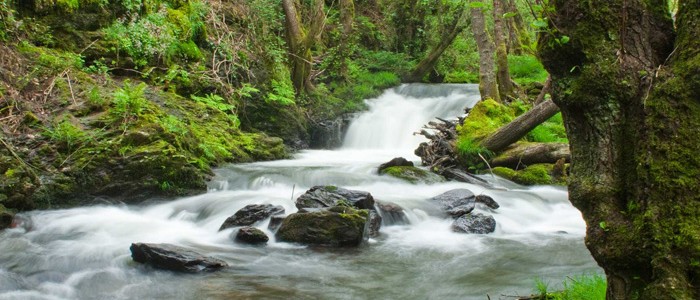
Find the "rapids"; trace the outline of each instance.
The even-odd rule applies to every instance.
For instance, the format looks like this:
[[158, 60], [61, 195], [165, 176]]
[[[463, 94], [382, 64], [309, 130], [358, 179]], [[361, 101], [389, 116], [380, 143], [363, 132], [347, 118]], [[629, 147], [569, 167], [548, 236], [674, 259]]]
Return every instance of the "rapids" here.
[[[540, 278], [552, 287], [569, 275], [601, 272], [584, 246], [585, 225], [579, 212], [569, 204], [565, 188], [549, 186], [524, 187], [490, 176], [482, 177], [498, 187], [493, 189], [457, 182], [449, 182], [430, 185], [415, 185], [375, 174], [378, 165], [400, 155], [419, 163], [412, 151], [424, 138], [411, 135], [434, 117], [448, 118], [461, 115], [465, 106], [471, 106], [479, 99], [476, 85], [424, 85], [412, 84], [390, 89], [378, 98], [367, 100], [370, 110], [361, 114], [350, 125], [342, 148], [334, 150], [305, 150], [288, 160], [229, 165], [218, 169], [207, 193], [167, 202], [150, 201], [141, 205], [101, 205], [60, 210], [36, 211], [21, 215], [27, 221], [24, 226], [0, 232], [0, 299], [487, 299], [506, 299], [508, 295], [526, 295], [532, 292], [535, 279]], [[313, 185], [322, 184], [368, 191], [378, 200], [397, 203], [406, 209], [412, 224], [401, 226], [383, 226], [380, 237], [357, 249], [319, 249], [272, 241], [265, 247], [252, 247], [234, 243], [229, 237], [234, 229], [217, 232], [222, 222], [245, 205], [260, 203], [282, 205], [288, 213], [296, 211], [293, 200]], [[467, 188], [493, 197], [502, 207], [490, 212], [497, 221], [496, 233], [487, 235], [469, 235], [450, 232], [451, 221], [434, 215], [425, 199], [455, 188]], [[132, 242], [167, 243], [190, 247], [202, 253], [227, 261], [231, 267], [219, 272], [204, 274], [180, 274], [152, 269], [131, 261], [129, 247]]]

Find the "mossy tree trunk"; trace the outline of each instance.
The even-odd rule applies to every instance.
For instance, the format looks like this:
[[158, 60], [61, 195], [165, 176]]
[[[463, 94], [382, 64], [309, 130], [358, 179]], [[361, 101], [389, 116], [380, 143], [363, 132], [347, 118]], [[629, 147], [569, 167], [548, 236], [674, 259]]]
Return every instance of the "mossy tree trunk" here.
[[[587, 224], [586, 244], [593, 256], [606, 273], [608, 282], [608, 299], [700, 299], [700, 154], [700, 41], [700, 0], [680, 0], [675, 33], [666, 0], [555, 0], [549, 2], [556, 8], [550, 19], [551, 32], [540, 35], [539, 54], [553, 79], [552, 97], [561, 109], [569, 137], [572, 159], [569, 189], [571, 202], [581, 211]], [[555, 39], [563, 35], [571, 37], [567, 44]]]
[[503, 19], [505, 0], [493, 0], [494, 30], [494, 40], [496, 56], [497, 70], [497, 83], [500, 97], [505, 101], [509, 97], [514, 97], [513, 91], [513, 87], [509, 73], [507, 55], [507, 51], [504, 19]]
[[[471, 27], [476, 41], [480, 59], [479, 68], [479, 88], [482, 100], [483, 99], [491, 98], [498, 102], [501, 101], [498, 91], [494, 57], [495, 47], [486, 28], [484, 12], [482, 7], [473, 7], [471, 10]], [[471, 3], [479, 2], [472, 0]]]
[[340, 18], [342, 27], [339, 48], [338, 46], [339, 56], [339, 75], [343, 80], [347, 81], [349, 80], [348, 65], [348, 61], [350, 58], [352, 46], [352, 40], [354, 25], [355, 8], [353, 0], [340, 0], [339, 4], [340, 6]]
[[312, 1], [312, 7], [308, 22], [308, 26], [303, 26], [302, 18], [297, 9], [300, 5], [297, 0], [282, 0], [282, 4], [285, 16], [285, 23], [287, 43], [289, 50], [289, 60], [291, 67], [291, 79], [296, 92], [299, 93], [312, 91], [314, 87], [311, 81], [312, 59], [312, 48], [318, 40], [323, 29], [325, 21], [325, 15], [323, 10], [324, 4], [324, 0], [318, 0]]
[[508, 32], [508, 44], [507, 42], [508, 49], [508, 53], [519, 55], [524, 54], [524, 48], [525, 46], [529, 47], [531, 43], [530, 36], [522, 16], [518, 10], [515, 0], [505, 0], [505, 7], [504, 9], [505, 13], [513, 13], [512, 17], [505, 18], [506, 27]]

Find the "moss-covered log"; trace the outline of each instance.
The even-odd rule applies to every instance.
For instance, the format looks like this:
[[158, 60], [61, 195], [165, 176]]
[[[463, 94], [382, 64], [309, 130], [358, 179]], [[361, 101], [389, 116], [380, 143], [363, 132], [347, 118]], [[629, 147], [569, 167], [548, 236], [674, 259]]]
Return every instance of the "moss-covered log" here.
[[[572, 160], [569, 189], [571, 201], [582, 213], [588, 225], [586, 244], [596, 261], [605, 269], [608, 285], [607, 299], [698, 299], [700, 295], [700, 145], [700, 42], [700, 0], [680, 1], [675, 29], [665, 0], [588, 0], [552, 0], [555, 10], [550, 23], [552, 30], [540, 36], [539, 54], [553, 79], [553, 98], [562, 111], [570, 141]], [[564, 35], [570, 38], [568, 43], [561, 42]]]

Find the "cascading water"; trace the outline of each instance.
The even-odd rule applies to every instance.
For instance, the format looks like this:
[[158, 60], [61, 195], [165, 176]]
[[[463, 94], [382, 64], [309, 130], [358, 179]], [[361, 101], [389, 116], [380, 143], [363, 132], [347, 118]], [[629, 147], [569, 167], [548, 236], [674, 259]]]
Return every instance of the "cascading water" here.
[[[61, 210], [29, 212], [23, 216], [29, 220], [25, 226], [0, 232], [0, 299], [311, 299], [485, 299], [488, 294], [494, 299], [506, 295], [530, 294], [535, 277], [554, 283], [571, 274], [601, 272], [583, 245], [585, 226], [579, 212], [568, 203], [566, 191], [562, 188], [545, 186], [526, 188], [488, 177], [498, 188], [490, 189], [465, 183], [409, 184], [393, 178], [374, 174], [378, 165], [396, 156], [417, 160], [412, 151], [422, 139], [410, 135], [434, 117], [460, 116], [464, 107], [478, 100], [476, 85], [405, 85], [386, 91], [381, 97], [367, 101], [371, 110], [362, 114], [350, 126], [343, 149], [303, 151], [291, 160], [232, 165], [219, 169], [208, 193], [170, 202], [131, 206], [95, 206]], [[411, 225], [383, 226], [380, 237], [357, 249], [319, 249], [272, 241], [265, 247], [251, 247], [234, 243], [229, 236], [234, 229], [216, 231], [226, 218], [247, 204], [268, 203], [283, 206], [289, 214], [295, 211], [293, 200], [311, 186], [332, 184], [352, 189], [369, 191], [376, 199], [396, 203], [405, 208], [411, 221]], [[487, 235], [454, 234], [450, 229], [451, 221], [431, 214], [426, 199], [455, 188], [465, 188], [491, 196], [502, 206], [491, 212], [498, 224], [495, 233]], [[216, 273], [185, 275], [151, 269], [131, 261], [129, 246], [133, 242], [170, 243], [193, 248], [202, 253], [227, 261], [231, 267]]]

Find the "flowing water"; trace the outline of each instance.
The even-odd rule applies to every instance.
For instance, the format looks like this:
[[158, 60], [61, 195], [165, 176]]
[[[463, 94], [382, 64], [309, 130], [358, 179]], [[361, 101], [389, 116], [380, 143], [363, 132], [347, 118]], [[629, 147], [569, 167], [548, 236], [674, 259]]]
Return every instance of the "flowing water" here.
[[[506, 296], [531, 294], [536, 277], [555, 285], [569, 275], [601, 272], [583, 245], [585, 225], [579, 212], [568, 203], [566, 189], [550, 186], [524, 187], [489, 176], [483, 177], [497, 187], [492, 189], [463, 183], [451, 182], [428, 185], [414, 185], [374, 173], [378, 165], [400, 155], [418, 162], [412, 151], [424, 138], [411, 135], [434, 117], [451, 117], [461, 115], [465, 106], [473, 105], [478, 98], [478, 87], [471, 85], [405, 85], [387, 91], [377, 99], [368, 100], [369, 111], [358, 116], [351, 124], [342, 149], [301, 151], [291, 160], [230, 165], [218, 170], [208, 193], [164, 203], [153, 202], [137, 206], [118, 205], [81, 207], [72, 209], [28, 212], [22, 216], [28, 220], [24, 226], [0, 232], [0, 299], [488, 299], [513, 299]], [[311, 186], [329, 184], [371, 192], [375, 199], [397, 203], [406, 209], [411, 225], [383, 226], [380, 237], [357, 249], [319, 249], [272, 241], [265, 247], [252, 247], [234, 243], [229, 237], [234, 229], [216, 232], [226, 218], [247, 204], [268, 203], [282, 206], [290, 213], [296, 210], [292, 201]], [[497, 210], [484, 212], [493, 215], [497, 222], [496, 232], [488, 235], [469, 235], [450, 232], [451, 221], [433, 214], [426, 199], [454, 188], [467, 188], [493, 197], [502, 206]], [[180, 274], [152, 269], [131, 261], [129, 247], [132, 242], [170, 243], [193, 248], [199, 252], [225, 260], [231, 267], [219, 272], [202, 274]]]

